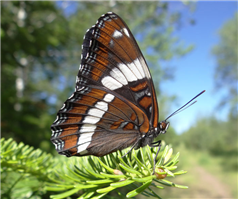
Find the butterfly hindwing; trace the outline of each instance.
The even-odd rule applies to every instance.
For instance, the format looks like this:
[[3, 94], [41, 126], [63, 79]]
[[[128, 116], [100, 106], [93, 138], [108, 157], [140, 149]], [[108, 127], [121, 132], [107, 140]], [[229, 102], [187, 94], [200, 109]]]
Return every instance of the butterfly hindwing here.
[[[68, 156], [73, 155], [84, 155], [90, 153], [88, 149], [94, 147], [106, 144], [107, 142], [112, 143], [117, 143], [117, 145], [130, 146], [132, 141], [135, 142], [140, 135], [140, 131], [149, 131], [149, 121], [143, 112], [133, 104], [118, 96], [113, 95], [101, 89], [93, 88], [88, 88], [86, 93], [81, 93], [80, 91], [76, 91], [64, 104], [64, 105], [57, 114], [58, 117], [51, 127], [53, 133], [51, 140], [55, 145], [58, 152]], [[116, 139], [116, 136], [123, 136], [123, 140]], [[97, 150], [97, 153], [92, 154], [99, 156], [102, 152]], [[125, 142], [126, 137], [128, 137], [128, 143]], [[104, 139], [104, 142], [99, 141]]]

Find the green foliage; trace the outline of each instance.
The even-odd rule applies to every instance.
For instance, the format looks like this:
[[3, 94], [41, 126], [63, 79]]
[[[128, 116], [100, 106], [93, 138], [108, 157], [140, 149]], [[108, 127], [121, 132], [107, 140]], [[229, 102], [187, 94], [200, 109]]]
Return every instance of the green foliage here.
[[237, 164], [237, 125], [237, 117], [230, 117], [228, 121], [224, 122], [225, 121], [220, 121], [214, 118], [202, 118], [197, 121], [196, 125], [191, 128], [186, 132], [181, 135], [181, 138], [185, 144], [189, 149], [193, 149], [203, 151], [208, 151], [212, 155], [223, 157], [224, 160], [220, 164], [226, 165], [223, 169], [229, 169], [236, 170], [238, 165]]
[[[171, 160], [170, 158], [172, 154], [172, 149], [167, 146], [160, 153], [160, 155], [157, 159], [155, 174], [153, 176], [154, 158], [158, 148], [151, 148], [147, 146], [136, 151], [134, 150], [128, 155], [122, 158], [122, 155], [120, 151], [100, 158], [89, 156], [78, 158], [74, 158], [61, 164], [50, 176], [51, 182], [47, 183], [47, 190], [52, 191], [58, 191], [62, 193], [56, 195], [52, 195], [51, 198], [66, 198], [76, 193], [81, 196], [78, 198], [98, 198], [105, 197], [109, 192], [113, 192], [114, 194], [118, 194], [117, 197], [126, 198], [124, 197], [131, 198], [141, 193], [146, 196], [160, 198], [157, 194], [152, 188], [164, 188], [160, 185], [182, 188], [188, 188], [185, 186], [178, 185], [164, 179], [157, 179], [156, 176], [161, 175], [167, 175], [167, 177], [174, 177], [186, 173], [185, 171], [179, 171], [172, 173], [173, 170], [177, 169], [176, 165], [178, 162], [179, 152]], [[127, 191], [127, 195], [123, 193]], [[123, 188], [124, 191], [119, 191]]]
[[2, 198], [22, 198], [28, 196], [41, 195], [45, 193], [44, 189], [45, 183], [48, 179], [48, 175], [52, 170], [54, 168], [55, 164], [54, 160], [51, 155], [47, 154], [43, 152], [39, 149], [34, 150], [34, 148], [23, 144], [22, 142], [18, 144], [10, 138], [11, 139], [5, 140], [3, 137], [1, 140], [1, 190]]

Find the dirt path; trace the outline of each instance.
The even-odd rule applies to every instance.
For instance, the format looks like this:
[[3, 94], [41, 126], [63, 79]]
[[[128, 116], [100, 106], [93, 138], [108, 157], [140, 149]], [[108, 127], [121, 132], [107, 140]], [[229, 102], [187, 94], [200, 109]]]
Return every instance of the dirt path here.
[[217, 198], [228, 199], [232, 198], [229, 187], [223, 183], [215, 176], [209, 173], [201, 167], [200, 166], [196, 166], [194, 170], [199, 178], [199, 183], [196, 185], [198, 186], [194, 193], [194, 198]]
[[185, 179], [181, 176], [181, 179], [178, 175], [177, 179], [171, 179], [173, 178], [168, 179], [177, 184], [186, 185], [190, 186], [189, 187], [188, 189], [182, 189], [167, 187], [166, 186], [164, 190], [157, 192], [163, 199], [179, 199], [177, 198], [184, 199], [236, 199], [231, 195], [231, 191], [229, 187], [229, 186], [224, 183], [214, 175], [210, 174], [210, 173], [200, 166], [196, 166], [190, 169], [188, 169], [188, 174], [185, 174], [189, 177]]

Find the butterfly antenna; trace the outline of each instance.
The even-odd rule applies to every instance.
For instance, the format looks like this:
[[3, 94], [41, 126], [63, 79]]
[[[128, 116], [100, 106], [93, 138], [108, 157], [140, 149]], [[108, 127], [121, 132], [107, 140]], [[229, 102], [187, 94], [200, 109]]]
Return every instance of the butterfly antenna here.
[[179, 113], [184, 110], [196, 103], [198, 101], [192, 101], [195, 99], [199, 96], [205, 92], [205, 90], [203, 90], [203, 91], [199, 93], [199, 94], [194, 97], [188, 102], [181, 107], [171, 114], [164, 120], [166, 121], [167, 120], [174, 115], [177, 115], [175, 114]]

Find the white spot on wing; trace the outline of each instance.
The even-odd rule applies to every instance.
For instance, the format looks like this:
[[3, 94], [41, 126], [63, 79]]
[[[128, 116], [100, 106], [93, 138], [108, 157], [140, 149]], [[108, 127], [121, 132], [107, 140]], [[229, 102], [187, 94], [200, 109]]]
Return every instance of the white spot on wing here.
[[146, 63], [145, 63], [144, 59], [140, 57], [140, 58], [135, 60], [135, 61], [137, 68], [142, 72], [140, 73], [145, 75], [145, 77], [150, 78], [151, 78], [151, 76], [148, 68]]
[[118, 66], [123, 73], [126, 77], [128, 81], [133, 82], [133, 81], [137, 81], [137, 79], [135, 75], [133, 73], [128, 67], [127, 65], [120, 63], [122, 64], [118, 64]]
[[130, 37], [128, 30], [125, 28], [122, 29], [125, 34], [129, 37]]
[[125, 75], [123, 75], [123, 73], [117, 68], [113, 68], [111, 72], [110, 73], [110, 74], [113, 78], [117, 80], [124, 85], [127, 85], [128, 83], [125, 77]]
[[[94, 131], [93, 131], [89, 133], [85, 133], [81, 134], [78, 140], [77, 146], [78, 144], [79, 146], [77, 148], [77, 153], [79, 153], [85, 150], [86, 150], [86, 149], [89, 145], [91, 142], [92, 136], [94, 133]], [[96, 126], [95, 127], [96, 129]]]
[[[98, 103], [94, 106], [102, 110], [107, 111], [108, 109], [108, 104], [106, 102], [100, 101], [98, 102], [96, 102]], [[99, 113], [99, 115], [100, 115], [100, 114]]]
[[115, 30], [112, 36], [112, 37], [117, 38], [122, 37], [123, 36], [121, 32], [117, 30]]
[[[100, 110], [96, 109], [90, 109], [89, 114], [95, 114], [95, 116], [89, 115], [83, 120], [83, 123], [96, 124], [101, 118], [100, 117], [96, 117], [95, 118], [96, 114], [100, 116], [101, 114], [100, 115]], [[102, 112], [101, 110], [102, 116], [104, 114], [103, 110]]]
[[88, 114], [90, 114], [83, 120], [83, 124], [84, 123], [96, 124], [101, 118], [107, 110], [108, 108], [108, 104], [104, 102], [100, 101], [101, 102], [96, 102], [98, 103], [94, 106], [98, 108], [93, 108], [89, 110]]
[[80, 133], [85, 133], [93, 131], [96, 129], [96, 125], [92, 124], [86, 124], [82, 125], [82, 126], [80, 130]]
[[77, 153], [79, 153], [85, 150], [86, 150], [86, 149], [90, 143], [92, 138], [93, 133], [94, 135], [94, 130], [96, 129], [96, 125], [90, 124], [85, 124], [81, 127], [80, 132], [81, 133], [79, 138], [78, 139], [77, 145], [78, 145], [77, 149]]
[[138, 70], [137, 65], [134, 64], [136, 63], [130, 63], [129, 65], [128, 63], [129, 68], [133, 71], [134, 75], [138, 78], [136, 79], [143, 79], [143, 73], [141, 74], [142, 73]]
[[[111, 102], [114, 98], [114, 95], [110, 94], [107, 94], [103, 99], [104, 101], [100, 101], [95, 104], [95, 107], [97, 108], [91, 108], [88, 113], [88, 117], [87, 115], [83, 121], [83, 123], [94, 124], [95, 124], [101, 119], [104, 114], [108, 109], [108, 104], [107, 102]], [[105, 100], [106, 102], [104, 102]]]
[[[137, 57], [136, 61], [135, 59], [134, 62], [138, 70], [142, 77], [143, 78], [148, 77], [147, 74], [144, 73], [146, 72], [148, 73], [148, 68], [147, 71], [145, 71], [144, 70], [141, 64], [141, 63]], [[145, 64], [146, 67], [143, 67], [146, 68], [147, 68], [146, 64], [145, 63], [146, 62], [142, 62]]]
[[111, 94], [106, 94], [104, 98], [105, 101], [107, 102], [111, 102], [114, 98], [115, 96]]
[[119, 88], [123, 86], [122, 84], [117, 81], [113, 78], [109, 76], [105, 76], [107, 77], [104, 77], [101, 81], [104, 86], [112, 90], [118, 89]]

